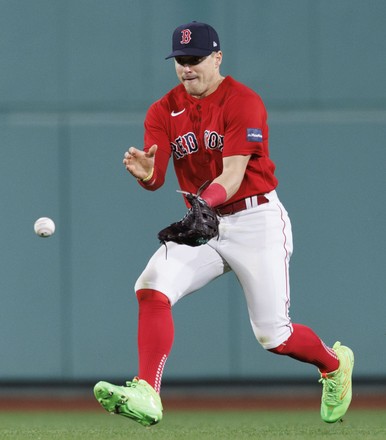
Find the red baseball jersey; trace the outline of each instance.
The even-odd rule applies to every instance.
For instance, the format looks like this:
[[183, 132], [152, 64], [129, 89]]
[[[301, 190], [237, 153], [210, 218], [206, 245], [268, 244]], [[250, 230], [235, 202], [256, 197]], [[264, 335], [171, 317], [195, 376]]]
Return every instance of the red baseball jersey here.
[[144, 149], [148, 150], [153, 144], [157, 144], [158, 148], [155, 158], [155, 165], [157, 178], [153, 186], [146, 188], [154, 191], [163, 184], [169, 159], [173, 156], [174, 167], [181, 190], [196, 193], [199, 187], [207, 181], [211, 181], [221, 174], [223, 157], [235, 155], [251, 155], [242, 184], [237, 192], [227, 203], [239, 200], [249, 196], [266, 193], [276, 188], [278, 182], [274, 174], [275, 166], [269, 157], [267, 114], [264, 104], [259, 95], [246, 86], [227, 76], [213, 94], [201, 99], [195, 98], [188, 94], [181, 83], [149, 107], [145, 121]]

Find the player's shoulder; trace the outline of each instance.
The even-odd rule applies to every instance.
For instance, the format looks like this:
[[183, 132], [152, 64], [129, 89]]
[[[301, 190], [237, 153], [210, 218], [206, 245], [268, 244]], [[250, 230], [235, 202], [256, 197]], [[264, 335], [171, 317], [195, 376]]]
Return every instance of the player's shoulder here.
[[243, 107], [252, 105], [255, 106], [265, 108], [265, 105], [260, 95], [254, 90], [250, 87], [241, 82], [240, 82], [229, 76], [228, 76], [223, 80], [225, 101], [232, 107]]
[[168, 112], [176, 107], [175, 104], [179, 102], [183, 97], [184, 92], [184, 88], [182, 84], [179, 84], [153, 103], [149, 108], [158, 111], [164, 110]]
[[241, 82], [236, 80], [232, 77], [231, 76], [227, 76], [224, 80], [224, 84], [227, 90], [230, 95], [239, 95], [246, 96], [257, 97], [261, 99], [260, 95], [254, 90], [252, 88]]

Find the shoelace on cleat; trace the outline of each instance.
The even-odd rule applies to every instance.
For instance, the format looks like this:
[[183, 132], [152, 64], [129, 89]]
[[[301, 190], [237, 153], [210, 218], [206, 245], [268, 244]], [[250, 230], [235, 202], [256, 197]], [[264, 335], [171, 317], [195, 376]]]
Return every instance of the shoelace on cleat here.
[[323, 374], [319, 382], [323, 384], [323, 400], [328, 404], [333, 404], [331, 405], [338, 403], [339, 399], [337, 397], [337, 384], [335, 380], [331, 378], [328, 378], [326, 374]]

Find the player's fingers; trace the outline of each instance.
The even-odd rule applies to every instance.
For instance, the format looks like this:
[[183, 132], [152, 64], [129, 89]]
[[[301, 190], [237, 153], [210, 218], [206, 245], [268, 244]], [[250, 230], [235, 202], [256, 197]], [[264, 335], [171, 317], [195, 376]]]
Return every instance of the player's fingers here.
[[154, 145], [151, 146], [146, 154], [148, 158], [149, 157], [154, 157], [158, 147], [155, 143]]
[[136, 149], [134, 147], [130, 147], [124, 154], [124, 158], [127, 159], [131, 157], [131, 156], [135, 156], [136, 152]]
[[133, 167], [128, 164], [125, 164], [125, 168], [130, 174], [135, 175], [133, 174], [134, 172], [134, 171]]

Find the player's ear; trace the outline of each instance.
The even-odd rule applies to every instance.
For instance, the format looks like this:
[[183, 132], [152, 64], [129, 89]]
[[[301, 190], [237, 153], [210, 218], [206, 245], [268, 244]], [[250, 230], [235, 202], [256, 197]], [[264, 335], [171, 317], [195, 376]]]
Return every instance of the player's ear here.
[[214, 53], [215, 59], [215, 67], [217, 67], [217, 68], [221, 65], [222, 59], [222, 52], [220, 51]]

